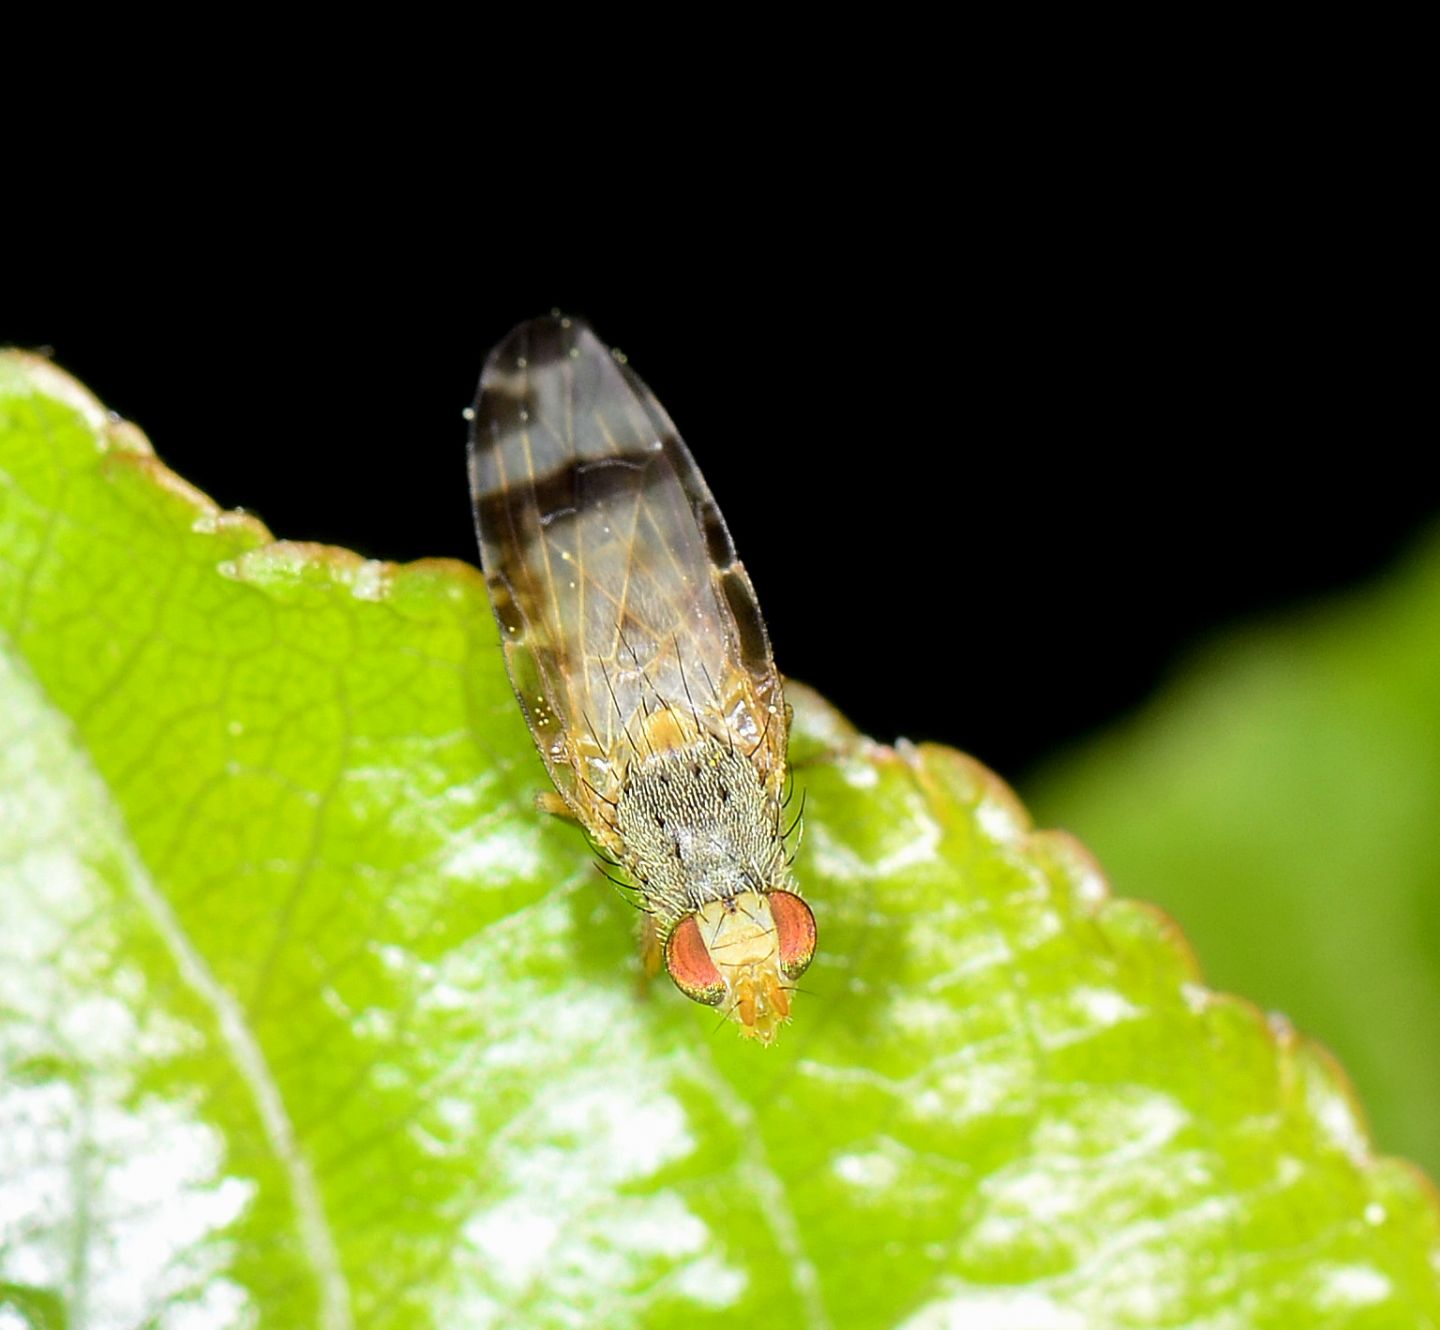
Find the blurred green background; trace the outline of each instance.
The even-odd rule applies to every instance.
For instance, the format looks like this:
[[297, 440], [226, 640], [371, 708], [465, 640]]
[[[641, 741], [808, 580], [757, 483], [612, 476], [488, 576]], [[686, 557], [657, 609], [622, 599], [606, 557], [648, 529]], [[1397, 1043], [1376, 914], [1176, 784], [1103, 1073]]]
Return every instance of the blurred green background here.
[[1225, 633], [1197, 650], [1155, 698], [1127, 721], [1031, 772], [1019, 789], [1039, 824], [1065, 826], [1093, 849], [1117, 893], [1157, 902], [1173, 914], [1190, 938], [1211, 986], [1249, 997], [1330, 1046], [1354, 1080], [1381, 1151], [1407, 1156], [1440, 1175], [1440, 614], [1440, 531], [1436, 531], [1391, 572], [1367, 587]]

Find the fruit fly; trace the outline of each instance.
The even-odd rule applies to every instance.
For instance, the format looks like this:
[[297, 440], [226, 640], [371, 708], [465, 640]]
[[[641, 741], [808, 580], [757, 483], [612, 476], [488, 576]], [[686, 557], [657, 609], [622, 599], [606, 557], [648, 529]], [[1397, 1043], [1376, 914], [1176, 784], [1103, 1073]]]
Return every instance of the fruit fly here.
[[768, 1044], [790, 1014], [793, 983], [813, 959], [815, 919], [792, 882], [783, 817], [789, 715], [754, 591], [709, 489], [666, 412], [638, 376], [581, 322], [556, 315], [521, 324], [488, 356], [473, 414], [469, 471], [483, 568], [515, 694], [556, 789], [538, 798], [538, 807], [579, 822], [604, 855], [630, 878], [642, 910], [642, 953], [650, 974], [661, 964], [686, 997], [724, 1010], [745, 1035]]

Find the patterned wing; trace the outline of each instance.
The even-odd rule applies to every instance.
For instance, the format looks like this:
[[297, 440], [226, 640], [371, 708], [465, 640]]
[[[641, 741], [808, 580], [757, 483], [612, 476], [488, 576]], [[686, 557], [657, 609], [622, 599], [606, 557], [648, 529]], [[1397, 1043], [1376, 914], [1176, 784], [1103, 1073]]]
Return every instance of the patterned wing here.
[[579, 321], [555, 316], [522, 324], [490, 355], [482, 375], [472, 430], [471, 480], [482, 561], [516, 693], [557, 788], [584, 822], [602, 833], [613, 824], [612, 808], [631, 760], [691, 742], [702, 730], [750, 754], [772, 789], [784, 779], [786, 727], [781, 686], [752, 589], [715, 502], [670, 419], [644, 384]]

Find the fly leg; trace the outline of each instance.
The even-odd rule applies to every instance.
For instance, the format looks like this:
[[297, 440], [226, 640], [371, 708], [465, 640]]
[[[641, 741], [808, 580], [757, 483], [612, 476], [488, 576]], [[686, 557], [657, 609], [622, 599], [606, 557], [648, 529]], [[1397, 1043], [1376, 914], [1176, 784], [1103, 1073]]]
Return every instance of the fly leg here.
[[639, 943], [641, 967], [639, 986], [642, 995], [647, 994], [649, 984], [660, 971], [663, 960], [663, 946], [659, 928], [653, 915], [646, 913], [641, 916], [639, 931]]
[[537, 792], [534, 801], [535, 810], [543, 813], [572, 821], [578, 822], [575, 812], [563, 797], [555, 789]]

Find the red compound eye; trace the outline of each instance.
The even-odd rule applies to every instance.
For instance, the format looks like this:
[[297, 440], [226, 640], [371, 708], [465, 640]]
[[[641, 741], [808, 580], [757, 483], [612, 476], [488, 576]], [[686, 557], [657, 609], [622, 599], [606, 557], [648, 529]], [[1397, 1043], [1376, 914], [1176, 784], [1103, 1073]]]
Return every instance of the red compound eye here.
[[778, 936], [781, 967], [787, 978], [799, 978], [813, 960], [817, 937], [817, 930], [812, 912], [802, 899], [790, 892], [776, 891], [767, 895]]
[[683, 919], [670, 934], [665, 946], [665, 966], [676, 986], [690, 999], [708, 1005], [718, 1005], [725, 997], [724, 981], [713, 963], [701, 937], [696, 918], [693, 914]]

